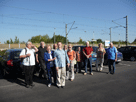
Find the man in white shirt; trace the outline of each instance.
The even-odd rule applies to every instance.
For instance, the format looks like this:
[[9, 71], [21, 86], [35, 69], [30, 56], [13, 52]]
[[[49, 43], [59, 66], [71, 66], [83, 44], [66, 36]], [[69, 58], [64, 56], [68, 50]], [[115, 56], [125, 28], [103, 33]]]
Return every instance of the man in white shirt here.
[[[33, 45], [31, 44], [33, 43], [28, 41], [26, 44], [26, 48], [22, 50], [20, 54], [20, 58], [23, 58], [23, 63], [25, 74], [25, 80], [26, 86], [28, 89], [31, 85], [33, 87], [34, 86], [33, 81], [33, 75], [35, 63], [35, 58], [34, 53], [38, 51], [38, 49]], [[30, 49], [33, 48], [35, 49]]]

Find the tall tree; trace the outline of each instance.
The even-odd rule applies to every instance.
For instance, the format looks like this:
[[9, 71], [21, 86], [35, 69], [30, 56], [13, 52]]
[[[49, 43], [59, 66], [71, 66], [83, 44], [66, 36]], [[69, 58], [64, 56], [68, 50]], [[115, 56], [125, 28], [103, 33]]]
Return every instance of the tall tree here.
[[[58, 42], [66, 43], [66, 37], [59, 35], [55, 35], [55, 42]], [[53, 41], [54, 43], [54, 35], [51, 39], [51, 41]], [[68, 42], [69, 42], [68, 38], [67, 41]]]
[[11, 42], [8, 40], [7, 39], [6, 44], [9, 44]]
[[103, 42], [102, 39], [97, 39], [97, 43], [102, 43]]
[[80, 38], [78, 42], [76, 43], [80, 44], [83, 44], [83, 42], [81, 38]]
[[28, 40], [31, 41], [33, 43], [40, 43], [42, 41], [46, 42], [44, 43], [49, 43], [51, 39], [49, 37], [47, 33], [46, 35], [40, 36], [42, 35], [34, 36], [30, 39]]
[[10, 37], [10, 44], [13, 44], [13, 41]]
[[135, 44], [136, 44], [136, 37], [132, 43]]
[[19, 42], [19, 37], [18, 39], [16, 35], [15, 37], [14, 44], [18, 44]]

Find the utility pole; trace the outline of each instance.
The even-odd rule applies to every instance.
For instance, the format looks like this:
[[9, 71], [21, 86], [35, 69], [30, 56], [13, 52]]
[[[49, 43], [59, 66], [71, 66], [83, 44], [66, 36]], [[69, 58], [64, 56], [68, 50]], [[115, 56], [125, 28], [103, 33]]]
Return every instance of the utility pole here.
[[67, 44], [67, 34], [68, 36], [67, 31], [67, 23], [65, 26], [66, 38], [66, 46]]
[[[93, 32], [93, 41], [94, 39], [94, 30]], [[94, 40], [92, 45], [93, 47], [94, 42]]]
[[55, 42], [55, 29], [57, 28], [54, 28], [54, 44]]
[[119, 48], [120, 46], [120, 33], [119, 35]]
[[66, 36], [66, 45], [68, 44], [67, 40], [68, 42], [67, 37], [67, 36], [71, 29], [74, 29], [78, 27], [72, 28], [73, 24], [74, 26], [75, 21], [74, 21], [71, 27], [67, 33], [67, 25], [69, 24], [65, 24], [65, 28]]
[[128, 46], [128, 17], [126, 15], [126, 46]]
[[126, 29], [126, 46], [128, 46], [128, 16], [126, 16], [122, 18], [126, 18], [126, 27], [123, 26], [117, 23], [113, 21], [112, 22], [116, 23], [118, 25], [119, 25], [119, 27], [127, 28]]
[[111, 28], [109, 28], [110, 30], [110, 43], [111, 41]]
[[55, 42], [55, 31], [54, 33], [54, 44]]

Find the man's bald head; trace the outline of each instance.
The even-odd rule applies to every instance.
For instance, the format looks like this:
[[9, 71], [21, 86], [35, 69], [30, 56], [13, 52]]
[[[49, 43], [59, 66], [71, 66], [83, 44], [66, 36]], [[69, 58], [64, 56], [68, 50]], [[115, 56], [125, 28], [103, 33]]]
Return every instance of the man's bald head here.
[[111, 41], [110, 46], [111, 47], [113, 47], [113, 43]]

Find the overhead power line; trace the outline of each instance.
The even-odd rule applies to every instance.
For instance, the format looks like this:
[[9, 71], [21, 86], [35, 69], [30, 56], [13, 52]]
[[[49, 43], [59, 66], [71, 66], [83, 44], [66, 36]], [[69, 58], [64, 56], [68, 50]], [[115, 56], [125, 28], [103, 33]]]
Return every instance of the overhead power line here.
[[[50, 26], [46, 26], [36, 25], [26, 24], [16, 23], [4, 22], [0, 24], [4, 24], [17, 25], [27, 26], [40, 27], [53, 28], [55, 27]], [[64, 29], [63, 27], [62, 27], [57, 27], [55, 28]]]
[[28, 18], [16, 17], [10, 17], [2, 15], [0, 15], [0, 16], [10, 18], [22, 19], [34, 21], [35, 21], [48, 22], [58, 23], [62, 23], [61, 24], [65, 22], [61, 22], [51, 21], [44, 20], [34, 19]]
[[[57, 15], [70, 16], [83, 18], [96, 20], [100, 20], [105, 22], [108, 21], [110, 22], [112, 20], [101, 19], [97, 18], [87, 17], [79, 16], [66, 14], [60, 13], [51, 12], [38, 10], [31, 9], [19, 7], [12, 6], [6, 5], [1, 5], [7, 7], [20, 9], [32, 11], [44, 13], [57, 14]], [[28, 15], [29, 15], [29, 14], [28, 13]], [[8, 16], [9, 16], [9, 15], [8, 14]]]

